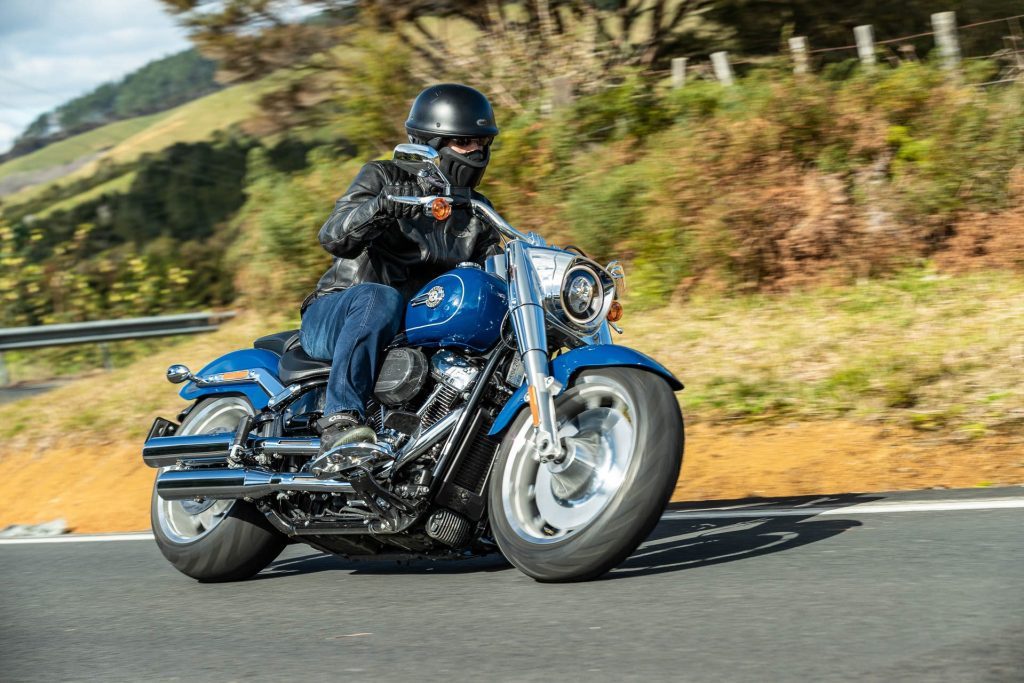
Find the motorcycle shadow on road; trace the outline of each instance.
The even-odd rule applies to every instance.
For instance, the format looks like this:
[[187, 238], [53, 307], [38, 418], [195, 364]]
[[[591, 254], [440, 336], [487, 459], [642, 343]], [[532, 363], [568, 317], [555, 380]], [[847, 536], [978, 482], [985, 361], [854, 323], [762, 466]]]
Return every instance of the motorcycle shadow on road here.
[[[621, 565], [604, 578], [610, 580], [666, 573], [742, 560], [789, 550], [825, 540], [862, 524], [857, 520], [833, 516], [819, 517], [822, 505], [828, 508], [852, 506], [877, 500], [879, 496], [845, 494], [833, 496], [809, 496], [780, 499], [711, 501], [698, 507], [673, 505], [648, 539]], [[742, 510], [741, 516], [727, 517], [723, 508]], [[687, 518], [673, 520], [673, 514], [686, 513]], [[807, 506], [806, 515], [799, 512], [801, 506]], [[707, 507], [707, 511], [708, 517], [699, 517]], [[762, 511], [766, 514], [762, 516], [754, 514]]]
[[[602, 579], [609, 580], [653, 575], [742, 560], [789, 550], [825, 540], [862, 524], [857, 520], [835, 516], [819, 517], [822, 508], [846, 507], [878, 500], [880, 496], [846, 494], [831, 496], [809, 496], [778, 499], [753, 499], [705, 502], [700, 504], [671, 505], [667, 514], [644, 543], [623, 563]], [[330, 571], [343, 571], [355, 574], [382, 575], [413, 574], [469, 574], [509, 570], [512, 566], [499, 554], [465, 560], [396, 560], [373, 559], [356, 561], [316, 552], [280, 559], [253, 579], [259, 580]], [[723, 508], [742, 510], [742, 517], [723, 517]], [[688, 515], [683, 519], [672, 519], [679, 512]], [[806, 514], [798, 513], [802, 506], [807, 506]], [[764, 517], [753, 514], [764, 511]], [[785, 516], [775, 516], [784, 511]]]
[[329, 571], [342, 571], [357, 575], [412, 574], [469, 574], [498, 571], [510, 569], [512, 565], [499, 554], [464, 559], [440, 560], [418, 559], [382, 559], [372, 558], [355, 560], [313, 551], [311, 554], [277, 560], [266, 569], [251, 580], [258, 580]]

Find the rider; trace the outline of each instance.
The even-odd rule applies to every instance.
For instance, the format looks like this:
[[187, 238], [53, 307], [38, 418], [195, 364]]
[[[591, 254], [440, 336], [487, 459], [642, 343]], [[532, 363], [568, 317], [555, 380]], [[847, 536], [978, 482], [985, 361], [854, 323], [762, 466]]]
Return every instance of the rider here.
[[[375, 434], [365, 423], [365, 405], [372, 392], [384, 349], [400, 329], [405, 302], [433, 278], [466, 261], [481, 263], [489, 255], [501, 252], [497, 237], [466, 207], [455, 206], [447, 220], [438, 221], [415, 206], [393, 202], [388, 196], [434, 194], [436, 190], [390, 161], [372, 161], [364, 165], [319, 232], [320, 243], [334, 258], [333, 264], [320, 279], [315, 291], [302, 303], [301, 346], [311, 358], [332, 362], [322, 419], [316, 422], [321, 435], [320, 454], [343, 443], [374, 440]], [[486, 198], [472, 190], [480, 183], [490, 157], [490, 144], [498, 132], [490, 102], [481, 92], [462, 84], [439, 84], [424, 89], [414, 101], [405, 125], [410, 142], [428, 145], [439, 152], [442, 170], [453, 186], [485, 202]]]

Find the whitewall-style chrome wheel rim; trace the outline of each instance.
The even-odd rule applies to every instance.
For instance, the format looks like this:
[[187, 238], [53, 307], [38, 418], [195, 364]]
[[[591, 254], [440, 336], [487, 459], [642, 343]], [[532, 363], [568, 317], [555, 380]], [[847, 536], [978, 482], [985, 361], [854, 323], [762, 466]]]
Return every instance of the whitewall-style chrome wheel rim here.
[[[157, 521], [163, 534], [174, 543], [186, 543], [201, 539], [214, 529], [226, 518], [235, 500], [206, 500], [168, 501], [157, 497], [156, 510]], [[176, 434], [187, 435], [234, 432], [241, 417], [253, 412], [247, 400], [237, 397], [223, 397], [210, 402], [200, 407], [197, 412]], [[162, 468], [161, 472], [173, 468]]]
[[613, 378], [597, 375], [583, 377], [556, 398], [556, 412], [559, 428], [558, 437], [568, 446], [566, 458], [560, 463], [540, 463], [530, 442], [534, 425], [528, 420], [516, 434], [501, 478], [501, 491], [505, 517], [514, 532], [522, 539], [539, 544], [557, 542], [586, 528], [607, 508], [621, 487], [636, 449], [636, 409], [628, 390]]

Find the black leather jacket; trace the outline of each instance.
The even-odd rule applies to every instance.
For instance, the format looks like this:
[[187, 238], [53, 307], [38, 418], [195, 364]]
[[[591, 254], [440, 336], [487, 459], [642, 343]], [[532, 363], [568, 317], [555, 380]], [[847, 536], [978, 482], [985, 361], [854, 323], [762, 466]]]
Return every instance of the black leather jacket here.
[[[451, 215], [446, 221], [436, 221], [429, 214], [410, 219], [395, 219], [382, 214], [380, 194], [385, 186], [403, 182], [415, 182], [415, 178], [390, 161], [373, 161], [364, 165], [344, 195], [337, 200], [334, 210], [319, 232], [320, 243], [334, 258], [333, 264], [320, 279], [315, 291], [303, 302], [303, 311], [314, 298], [325, 293], [341, 290], [358, 283], [373, 282], [393, 286], [408, 300], [427, 282], [463, 262], [472, 261], [481, 264], [486, 257], [501, 251], [498, 235], [467, 208], [454, 207]], [[474, 199], [487, 201], [483, 195], [473, 192]]]

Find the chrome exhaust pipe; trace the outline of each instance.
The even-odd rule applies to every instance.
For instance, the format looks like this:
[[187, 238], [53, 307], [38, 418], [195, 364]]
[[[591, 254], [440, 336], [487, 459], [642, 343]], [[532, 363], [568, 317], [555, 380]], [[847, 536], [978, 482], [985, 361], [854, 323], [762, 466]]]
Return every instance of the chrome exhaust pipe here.
[[[234, 435], [226, 432], [214, 434], [154, 437], [147, 440], [143, 447], [143, 460], [148, 467], [159, 468], [174, 466], [180, 462], [186, 466], [225, 465]], [[319, 438], [254, 438], [251, 443], [268, 455], [274, 457], [297, 456], [314, 456], [319, 452]]]
[[322, 480], [309, 473], [278, 473], [246, 468], [228, 469], [171, 470], [159, 474], [156, 484], [157, 494], [165, 500], [186, 500], [194, 498], [221, 500], [226, 499], [257, 498], [280, 492], [354, 493], [351, 483], [334, 480]]
[[186, 460], [204, 464], [226, 463], [227, 455], [234, 436], [230, 432], [213, 434], [155, 437], [148, 439], [143, 446], [143, 460], [148, 467], [159, 468], [173, 466], [179, 461]]

